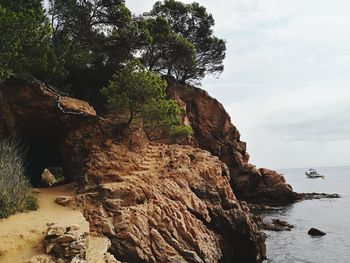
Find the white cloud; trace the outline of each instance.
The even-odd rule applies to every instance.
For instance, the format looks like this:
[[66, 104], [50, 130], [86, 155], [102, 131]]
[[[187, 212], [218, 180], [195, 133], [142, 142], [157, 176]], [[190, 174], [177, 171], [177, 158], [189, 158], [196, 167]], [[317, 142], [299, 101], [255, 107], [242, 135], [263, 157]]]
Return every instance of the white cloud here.
[[[242, 139], [248, 141], [248, 149], [254, 162], [259, 166], [282, 167], [322, 166], [350, 164], [347, 154], [350, 147], [350, 76], [349, 72], [350, 64], [350, 17], [347, 12], [350, 8], [350, 1], [342, 0], [234, 0], [197, 0], [216, 18], [215, 34], [227, 40], [227, 58], [225, 62], [225, 70], [219, 80], [209, 77], [204, 80], [202, 87], [223, 102], [242, 135]], [[137, 13], [150, 10], [155, 1], [126, 0], [130, 9]], [[183, 1], [188, 3], [193, 1]]]
[[347, 154], [350, 146], [350, 107], [350, 90], [342, 87], [343, 80], [325, 83], [324, 82], [308, 84], [302, 88], [281, 93], [262, 99], [248, 99], [231, 104], [227, 109], [240, 128], [243, 139], [248, 141], [248, 149], [252, 157], [252, 161], [261, 166], [282, 167], [305, 166], [327, 166], [348, 164]]

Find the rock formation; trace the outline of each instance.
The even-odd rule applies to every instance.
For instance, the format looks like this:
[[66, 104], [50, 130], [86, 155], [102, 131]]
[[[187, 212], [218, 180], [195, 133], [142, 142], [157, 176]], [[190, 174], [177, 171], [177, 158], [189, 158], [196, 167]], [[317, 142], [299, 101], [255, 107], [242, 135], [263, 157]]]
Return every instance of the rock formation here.
[[323, 193], [317, 193], [313, 192], [315, 193], [299, 193], [298, 195], [298, 199], [301, 200], [305, 200], [322, 199], [332, 199], [341, 198], [341, 195], [340, 195], [336, 193], [331, 194]]
[[[0, 120], [0, 129], [6, 136], [14, 136], [27, 146], [26, 147], [29, 166], [29, 174], [33, 175], [31, 179], [34, 185], [38, 185], [42, 177], [34, 175], [41, 174], [44, 169], [51, 166], [62, 166], [62, 155], [60, 151], [60, 147], [64, 140], [72, 131], [84, 125], [87, 121], [95, 118], [96, 113], [92, 107], [86, 102], [63, 96], [54, 90], [35, 80], [29, 80], [22, 78], [12, 78], [0, 86], [0, 105], [1, 109]], [[66, 178], [70, 180], [73, 178]]]
[[56, 184], [56, 179], [52, 173], [47, 169], [44, 169], [43, 173], [41, 175], [41, 183], [48, 186], [52, 186], [55, 182]]
[[[29, 146], [28, 160], [34, 182], [44, 167], [63, 166], [65, 177], [76, 182], [78, 194], [76, 198], [81, 204], [85, 217], [90, 223], [91, 231], [107, 236], [112, 245], [109, 251], [120, 261], [128, 262], [261, 262], [265, 257], [265, 236], [259, 230], [252, 218], [247, 207], [237, 200], [230, 186], [228, 171], [218, 158], [206, 151], [189, 146], [167, 145], [148, 142], [137, 128], [132, 127], [125, 130], [116, 117], [99, 117], [90, 105], [84, 102], [63, 96], [39, 82], [13, 77], [0, 88], [2, 100], [1, 107], [2, 125], [3, 133], [8, 136], [15, 135]], [[231, 142], [242, 149], [239, 153], [245, 153], [245, 144], [239, 141], [238, 133], [227, 119], [225, 123], [228, 134], [218, 141], [213, 141], [214, 122], [205, 124], [203, 112], [198, 109], [203, 106], [207, 111], [210, 104], [204, 95], [202, 104], [194, 106], [198, 112], [198, 126], [194, 126], [196, 135], [196, 140], [201, 147], [207, 149], [202, 143], [207, 139], [209, 150], [227, 162], [231, 175], [237, 175], [229, 159], [235, 147], [228, 148]], [[221, 146], [219, 153], [214, 151], [217, 144]], [[189, 118], [194, 125], [194, 112]], [[215, 118], [225, 119], [219, 116], [222, 112], [218, 112]], [[241, 156], [247, 164], [247, 155]], [[202, 126], [203, 132], [197, 131]], [[285, 186], [279, 183], [276, 187]], [[248, 188], [252, 191], [256, 188]]]
[[172, 80], [168, 80], [168, 93], [170, 97], [179, 102], [185, 113], [183, 117], [185, 123], [189, 123], [192, 127], [194, 131], [194, 141], [193, 145], [209, 151], [229, 167], [231, 178], [231, 185], [234, 192], [239, 199], [252, 202], [280, 204], [296, 202], [297, 194], [293, 191], [291, 186], [287, 184], [283, 176], [274, 171], [267, 169], [258, 169], [253, 165], [249, 163], [249, 155], [246, 150], [246, 143], [240, 140], [240, 133], [232, 123], [230, 117], [222, 105], [215, 99], [209, 96], [207, 92], [201, 89], [188, 85], [182, 85]]
[[107, 251], [111, 245], [110, 241], [104, 237], [91, 236], [90, 233], [82, 230], [79, 224], [67, 225], [63, 225], [55, 223], [50, 223], [49, 222], [44, 241], [44, 249], [46, 254], [34, 256], [29, 260], [24, 263], [121, 263], [120, 261], [116, 260], [114, 256]]
[[320, 230], [315, 228], [311, 228], [308, 232], [309, 235], [312, 236], [322, 236], [326, 235], [326, 233]]
[[254, 216], [255, 220], [261, 229], [272, 231], [291, 231], [294, 227], [293, 225], [288, 223], [288, 222], [278, 219], [272, 219], [271, 221], [267, 221], [261, 216]]
[[66, 262], [86, 262], [86, 256], [87, 238], [89, 233], [81, 233], [79, 225], [75, 225], [66, 227], [60, 226], [62, 225], [51, 224], [48, 229], [46, 235], [44, 244], [46, 253], [53, 256], [55, 258], [63, 259]]
[[85, 191], [85, 215], [91, 223], [95, 230], [108, 236], [112, 243], [111, 251], [120, 261], [135, 262], [217, 262], [221, 260], [225, 262], [252, 262], [259, 261], [264, 253], [263, 237], [245, 208], [241, 206], [233, 194], [226, 177], [222, 177], [221, 164], [218, 159], [207, 152], [189, 147], [183, 146], [149, 144], [136, 152], [130, 150], [123, 144], [119, 145], [106, 143], [106, 147], [91, 154], [87, 161], [86, 179], [90, 188], [95, 184], [93, 188]]

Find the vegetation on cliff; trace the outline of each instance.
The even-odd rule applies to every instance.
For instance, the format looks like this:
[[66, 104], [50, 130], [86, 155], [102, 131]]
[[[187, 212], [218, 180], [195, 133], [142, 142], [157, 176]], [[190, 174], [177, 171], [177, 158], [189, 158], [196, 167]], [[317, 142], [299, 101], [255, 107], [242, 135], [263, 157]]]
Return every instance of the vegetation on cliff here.
[[174, 138], [184, 138], [192, 133], [191, 127], [181, 126], [181, 111], [176, 102], [166, 97], [166, 82], [161, 80], [161, 75], [166, 75], [182, 82], [199, 80], [209, 73], [217, 74], [223, 71], [223, 60], [225, 56], [225, 42], [213, 36], [214, 18], [198, 3], [184, 4], [179, 1], [167, 0], [156, 2], [151, 11], [139, 16], [133, 16], [123, 0], [91, 0], [87, 1], [71, 0], [50, 0], [46, 11], [41, 0], [16, 1], [0, 0], [0, 82], [12, 74], [28, 74], [64, 90], [69, 91], [72, 95], [89, 101], [98, 109], [112, 109], [124, 114], [127, 107], [130, 117], [128, 124], [137, 116], [148, 135], [157, 128]]
[[140, 121], [147, 134], [151, 133], [155, 128], [159, 128], [170, 135], [175, 138], [181, 136], [185, 137], [191, 135], [192, 131], [191, 127], [182, 127], [180, 116], [181, 110], [177, 103], [173, 100], [167, 99], [166, 90], [167, 83], [157, 74], [147, 70], [138, 60], [133, 60], [122, 69], [114, 74], [111, 81], [101, 91], [103, 95], [107, 98], [107, 102], [110, 109], [114, 109], [122, 111], [128, 111], [129, 115], [129, 119], [127, 123], [129, 124], [136, 119]]
[[185, 137], [192, 133], [190, 127], [182, 126], [180, 117], [181, 113], [179, 106], [165, 95], [166, 84], [161, 79], [161, 74], [182, 81], [198, 81], [208, 74], [220, 74], [223, 70], [223, 61], [226, 49], [224, 40], [216, 38], [213, 34], [214, 18], [198, 3], [186, 4], [173, 0], [157, 1], [151, 11], [139, 16], [133, 16], [123, 0], [52, 0], [46, 2], [47, 10], [43, 7], [43, 1], [38, 0], [16, 1], [0, 0], [0, 82], [12, 74], [29, 74], [49, 84], [70, 92], [73, 96], [87, 100], [100, 110], [112, 109], [124, 112], [127, 107], [130, 114], [130, 124], [136, 114], [142, 120], [141, 125], [150, 131], [158, 127], [174, 138]]
[[0, 218], [6, 217], [19, 211], [30, 210], [36, 210], [38, 205], [36, 198], [32, 193], [28, 179], [25, 176], [25, 172], [23, 160], [23, 150], [14, 140], [0, 140]]

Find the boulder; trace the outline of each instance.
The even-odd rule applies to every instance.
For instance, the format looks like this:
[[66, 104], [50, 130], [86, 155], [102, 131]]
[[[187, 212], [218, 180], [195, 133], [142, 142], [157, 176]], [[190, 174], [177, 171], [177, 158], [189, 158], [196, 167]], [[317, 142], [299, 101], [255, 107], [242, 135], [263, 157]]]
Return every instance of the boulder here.
[[326, 235], [326, 233], [320, 230], [315, 228], [311, 228], [308, 232], [309, 235], [314, 236], [322, 236]]
[[79, 263], [87, 262], [86, 259], [87, 234], [81, 231], [80, 230], [79, 226], [75, 225], [69, 226], [65, 226], [54, 224], [49, 224], [44, 242], [45, 252], [50, 255], [54, 258], [62, 260], [65, 262], [74, 262]]
[[272, 221], [267, 221], [261, 216], [255, 216], [255, 220], [258, 224], [261, 229], [272, 231], [291, 231], [294, 227], [293, 225], [288, 223], [288, 222], [278, 219], [272, 219]]
[[75, 202], [74, 197], [70, 196], [60, 196], [55, 199], [55, 201], [56, 203], [62, 206], [70, 206], [74, 204]]
[[56, 179], [52, 173], [47, 169], [45, 168], [42, 174], [41, 173], [41, 178], [42, 178], [41, 182], [43, 186], [49, 186], [49, 187], [56, 183]]

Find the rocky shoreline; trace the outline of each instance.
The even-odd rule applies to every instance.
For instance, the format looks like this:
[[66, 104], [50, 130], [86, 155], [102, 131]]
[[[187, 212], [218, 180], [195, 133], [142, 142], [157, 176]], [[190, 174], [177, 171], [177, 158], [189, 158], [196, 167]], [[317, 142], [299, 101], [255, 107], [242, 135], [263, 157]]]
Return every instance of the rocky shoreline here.
[[335, 193], [331, 194], [323, 193], [299, 193], [298, 196], [298, 201], [308, 200], [319, 199], [332, 199], [341, 198], [341, 196], [339, 194]]
[[[266, 258], [265, 235], [261, 230], [267, 228], [289, 229], [293, 226], [278, 220], [268, 223], [251, 214], [252, 208], [271, 209], [260, 204], [286, 205], [300, 200], [326, 196], [322, 194], [297, 194], [281, 175], [274, 171], [263, 168], [259, 169], [250, 164], [245, 142], [240, 141], [240, 135], [221, 104], [202, 90], [191, 86], [184, 86], [169, 80], [168, 94], [184, 108], [183, 122], [193, 128], [194, 136], [180, 145], [171, 143], [167, 138], [160, 137], [151, 142], [146, 139], [142, 131], [137, 127], [126, 128], [119, 116], [99, 116], [91, 106], [86, 102], [60, 95], [39, 81], [13, 77], [0, 87], [1, 99], [0, 109], [3, 133], [8, 136], [16, 136], [29, 148], [28, 159], [32, 182], [36, 182], [41, 171], [50, 165], [63, 167], [65, 179], [76, 183], [77, 199], [81, 204], [83, 213], [90, 226], [90, 233], [108, 238], [111, 244], [108, 251], [118, 260], [126, 262], [261, 262]], [[243, 201], [256, 204], [249, 205]]]

